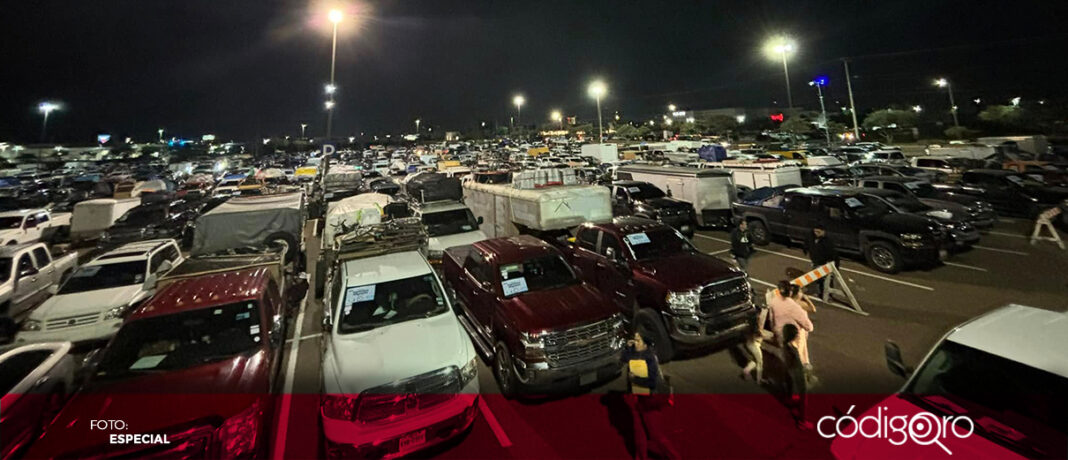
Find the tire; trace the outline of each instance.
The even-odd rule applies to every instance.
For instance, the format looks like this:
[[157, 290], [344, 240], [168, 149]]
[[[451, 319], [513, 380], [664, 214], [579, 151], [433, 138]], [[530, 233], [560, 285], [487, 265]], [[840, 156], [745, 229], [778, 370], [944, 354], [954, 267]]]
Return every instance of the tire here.
[[15, 240], [11, 240], [5, 245], [9, 246], [13, 246], [17, 245], [17, 241]]
[[865, 251], [865, 255], [868, 265], [880, 272], [891, 274], [899, 273], [902, 268], [903, 264], [900, 253], [896, 247], [889, 243], [884, 241], [874, 241], [869, 243]]
[[757, 220], [749, 220], [749, 233], [754, 244], [762, 246], [769, 244], [770, 238], [767, 227], [763, 221]]
[[641, 310], [636, 314], [634, 322], [636, 331], [640, 332], [642, 336], [653, 342], [653, 346], [656, 352], [658, 360], [662, 363], [666, 363], [672, 359], [674, 355], [674, 348], [671, 339], [663, 322], [658, 313], [651, 309], [646, 308]]
[[494, 364], [493, 370], [499, 386], [501, 394], [507, 398], [511, 399], [518, 395], [521, 384], [515, 371], [515, 368], [510, 351], [503, 341], [499, 341], [496, 345]]
[[287, 233], [279, 232], [267, 237], [264, 242], [265, 246], [273, 248], [282, 248], [284, 252], [283, 261], [288, 264], [294, 260], [299, 252], [299, 244], [293, 236]]

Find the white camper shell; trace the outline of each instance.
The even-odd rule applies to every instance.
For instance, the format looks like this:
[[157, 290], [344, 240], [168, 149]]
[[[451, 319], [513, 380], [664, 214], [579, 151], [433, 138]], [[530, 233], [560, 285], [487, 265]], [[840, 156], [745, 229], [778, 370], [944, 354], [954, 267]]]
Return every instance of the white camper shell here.
[[672, 197], [692, 203], [697, 213], [698, 224], [702, 226], [728, 226], [731, 221], [731, 204], [737, 195], [732, 172], [720, 169], [668, 166], [642, 165], [626, 165], [616, 169], [614, 173], [616, 180], [632, 180], [648, 182], [669, 193]]
[[488, 238], [515, 236], [522, 234], [524, 230], [547, 231], [569, 229], [586, 222], [609, 222], [612, 218], [610, 191], [607, 187], [588, 185], [555, 185], [532, 189], [519, 189], [510, 184], [484, 184], [466, 180], [463, 185], [465, 201], [475, 216], [483, 218], [483, 224], [481, 228]]

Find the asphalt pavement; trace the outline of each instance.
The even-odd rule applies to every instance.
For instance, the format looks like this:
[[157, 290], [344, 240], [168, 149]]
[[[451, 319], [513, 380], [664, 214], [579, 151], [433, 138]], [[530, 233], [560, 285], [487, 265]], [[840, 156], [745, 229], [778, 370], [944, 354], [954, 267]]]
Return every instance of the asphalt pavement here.
[[[821, 382], [812, 392], [829, 396], [856, 395], [857, 401], [872, 402], [872, 398], [896, 391], [903, 381], [886, 369], [883, 345], [889, 338], [900, 345], [906, 362], [915, 365], [947, 331], [968, 319], [1010, 303], [1063, 311], [1068, 288], [1067, 253], [1051, 243], [1028, 244], [1031, 222], [1006, 218], [983, 236], [977, 247], [951, 255], [942, 266], [887, 275], [865, 266], [862, 260], [844, 259], [840, 270], [866, 316], [840, 306], [817, 302], [809, 353]], [[738, 354], [729, 346], [677, 359], [663, 366], [680, 398], [666, 427], [682, 451], [710, 457], [821, 457], [827, 454], [825, 442], [812, 434], [797, 432], [773, 387], [762, 387], [741, 378]], [[490, 368], [483, 362], [478, 373], [483, 393], [479, 416], [469, 433], [448, 444], [416, 455], [446, 458], [600, 458], [629, 456], [628, 430], [617, 399], [626, 388], [623, 376], [570, 396], [533, 400], [508, 400], [500, 396]], [[314, 458], [322, 456], [317, 403], [321, 376], [322, 304], [310, 297], [291, 320], [283, 370], [284, 390], [275, 437], [274, 458]], [[800, 248], [774, 243], [760, 248], [750, 261], [750, 276], [758, 296], [789, 272], [807, 271], [809, 263]], [[692, 239], [699, 250], [729, 260], [727, 232], [703, 230]], [[309, 221], [305, 240], [309, 274], [313, 277], [319, 239]], [[753, 432], [752, 427], [780, 428], [795, 435], [768, 437]], [[811, 403], [810, 418], [838, 409]], [[705, 450], [714, 438], [715, 451]], [[774, 357], [775, 347], [764, 347]]]

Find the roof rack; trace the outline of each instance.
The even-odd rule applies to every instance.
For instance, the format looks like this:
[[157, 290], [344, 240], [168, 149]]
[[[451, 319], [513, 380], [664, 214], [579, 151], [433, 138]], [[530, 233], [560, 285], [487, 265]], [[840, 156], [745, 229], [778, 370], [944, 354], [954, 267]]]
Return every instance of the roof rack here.
[[420, 250], [425, 248], [428, 237], [420, 219], [412, 217], [396, 219], [376, 224], [358, 227], [352, 231], [336, 237], [334, 244], [335, 260], [342, 261], [357, 259], [399, 252]]

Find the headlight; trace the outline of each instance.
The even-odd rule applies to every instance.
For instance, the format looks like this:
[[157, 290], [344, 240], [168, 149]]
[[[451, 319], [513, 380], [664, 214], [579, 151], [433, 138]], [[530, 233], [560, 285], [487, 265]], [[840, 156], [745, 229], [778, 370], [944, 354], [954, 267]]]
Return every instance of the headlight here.
[[427, 255], [428, 259], [433, 260], [442, 260], [444, 254], [442, 250], [429, 250]]
[[104, 320], [121, 319], [128, 306], [118, 306], [108, 309], [104, 314]]
[[38, 320], [28, 319], [22, 324], [20, 329], [24, 331], [37, 331], [41, 330], [42, 323]]
[[923, 235], [915, 233], [908, 233], [900, 235], [902, 242], [903, 246], [910, 248], [917, 248], [923, 245]]
[[468, 363], [467, 363], [460, 369], [461, 387], [465, 387], [470, 381], [474, 380], [477, 376], [477, 362], [478, 358], [476, 354]]
[[694, 315], [699, 304], [699, 289], [692, 290], [680, 292], [670, 292], [667, 296], [666, 300], [670, 309], [674, 314], [687, 315]]
[[524, 356], [528, 359], [537, 359], [544, 358], [545, 354], [545, 347], [544, 340], [545, 332], [530, 333], [524, 332], [520, 332], [520, 341], [524, 349]]

